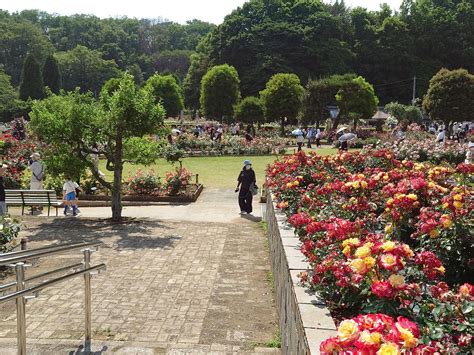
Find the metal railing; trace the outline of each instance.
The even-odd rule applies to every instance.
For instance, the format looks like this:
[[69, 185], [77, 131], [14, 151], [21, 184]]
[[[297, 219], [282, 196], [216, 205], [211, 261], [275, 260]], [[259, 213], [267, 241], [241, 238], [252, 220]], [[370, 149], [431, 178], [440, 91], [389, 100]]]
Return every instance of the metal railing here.
[[[9, 289], [16, 286], [15, 292], [0, 296], [0, 303], [12, 300], [16, 300], [17, 323], [17, 346], [19, 355], [26, 355], [26, 320], [25, 307], [27, 300], [37, 297], [39, 292], [45, 288], [84, 274], [85, 293], [84, 296], [85, 320], [85, 351], [90, 353], [91, 345], [91, 273], [94, 272], [99, 272], [106, 269], [106, 265], [102, 263], [94, 266], [90, 265], [91, 254], [94, 248], [96, 249], [104, 243], [100, 242], [91, 242], [89, 243], [70, 243], [51, 246], [28, 250], [24, 250], [7, 253], [0, 255], [0, 265], [7, 265], [15, 268], [16, 280], [0, 286], [0, 292], [4, 292]], [[31, 265], [27, 264], [28, 260], [65, 253], [77, 249], [81, 250], [83, 254], [83, 262], [70, 265], [28, 277], [25, 276], [25, 269]], [[64, 275], [55, 277], [28, 287], [26, 283], [56, 274], [70, 271]]]

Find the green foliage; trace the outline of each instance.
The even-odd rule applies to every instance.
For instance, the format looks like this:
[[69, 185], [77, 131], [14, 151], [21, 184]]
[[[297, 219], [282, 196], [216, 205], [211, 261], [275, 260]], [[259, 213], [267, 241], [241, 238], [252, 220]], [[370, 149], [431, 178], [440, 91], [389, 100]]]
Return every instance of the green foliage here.
[[185, 102], [188, 108], [195, 109], [199, 109], [200, 105], [201, 86], [201, 82], [203, 77], [206, 73], [208, 69], [209, 65], [209, 56], [205, 54], [201, 53], [196, 53], [191, 56], [190, 60], [191, 60], [190, 66], [186, 75], [183, 82], [183, 90], [185, 98]]
[[83, 46], [79, 46], [66, 52], [60, 52], [56, 54], [62, 75], [63, 81], [63, 88], [68, 91], [72, 91], [78, 86], [83, 93], [89, 90], [96, 94], [98, 94], [103, 84], [111, 78], [118, 77], [120, 73], [114, 60], [103, 60], [101, 52], [89, 49]]
[[299, 78], [294, 74], [289, 74], [279, 73], [281, 74], [276, 74], [268, 81], [264, 90], [260, 92], [260, 93], [265, 110], [265, 114], [267, 121], [272, 121], [279, 120], [281, 123], [282, 135], [284, 130], [285, 118], [286, 118], [290, 121], [296, 119], [300, 110], [304, 93], [304, 88], [301, 86]]
[[411, 106], [401, 104], [397, 102], [391, 102], [385, 106], [385, 111], [390, 114], [394, 117], [399, 121], [406, 121], [412, 123], [418, 123], [422, 121], [422, 114], [419, 108], [415, 106], [409, 105]]
[[20, 99], [24, 100], [33, 99], [42, 99], [45, 95], [40, 66], [32, 54], [28, 54], [23, 65], [22, 74], [22, 79], [20, 87]]
[[430, 81], [428, 92], [423, 101], [423, 107], [430, 117], [435, 120], [442, 120], [447, 126], [450, 122], [469, 121], [472, 119], [472, 104], [474, 101], [474, 76], [464, 69], [451, 70], [445, 69], [441, 69]]
[[5, 122], [11, 121], [14, 116], [23, 112], [26, 108], [26, 103], [18, 99], [18, 94], [12, 86], [10, 81], [10, 77], [6, 74], [0, 68], [0, 121]]
[[154, 59], [154, 63], [153, 65], [156, 71], [163, 74], [171, 74], [176, 75], [180, 82], [183, 80], [190, 66], [191, 58], [193, 51], [187, 50], [168, 50], [159, 53]]
[[201, 83], [201, 93], [200, 100], [201, 108], [206, 116], [209, 118], [222, 120], [224, 116], [233, 116], [233, 108], [240, 98], [240, 90], [239, 88], [240, 82], [238, 74], [234, 67], [224, 64], [225, 65], [216, 66], [210, 69], [204, 76]]
[[61, 86], [61, 75], [59, 69], [58, 63], [53, 55], [49, 55], [46, 59], [43, 68], [42, 73], [43, 81], [43, 85], [47, 87], [54, 93], [59, 93]]
[[377, 110], [377, 105], [379, 101], [375, 93], [372, 85], [366, 81], [363, 77], [360, 76], [351, 80], [351, 84], [340, 89], [336, 95], [336, 100], [342, 117], [353, 119], [354, 125], [355, 129], [359, 119], [370, 119]]
[[180, 113], [184, 106], [183, 102], [183, 98], [182, 94], [181, 89], [176, 82], [175, 78], [171, 75], [167, 75], [163, 76], [158, 74], [155, 74], [147, 80], [146, 85], [147, 89], [152, 92], [155, 98], [156, 102], [161, 102], [166, 112], [167, 117], [177, 117]]
[[306, 86], [305, 94], [303, 102], [303, 117], [302, 122], [305, 124], [312, 124], [316, 122], [318, 127], [320, 121], [325, 119], [330, 116], [327, 110], [327, 106], [336, 104], [335, 96], [339, 90], [345, 86], [349, 85], [356, 76], [353, 74], [346, 74], [344, 75], [336, 75], [316, 80], [309, 80]]
[[236, 121], [248, 123], [263, 123], [265, 120], [263, 104], [259, 98], [250, 96], [243, 99], [240, 103], [235, 106], [235, 112], [234, 116]]

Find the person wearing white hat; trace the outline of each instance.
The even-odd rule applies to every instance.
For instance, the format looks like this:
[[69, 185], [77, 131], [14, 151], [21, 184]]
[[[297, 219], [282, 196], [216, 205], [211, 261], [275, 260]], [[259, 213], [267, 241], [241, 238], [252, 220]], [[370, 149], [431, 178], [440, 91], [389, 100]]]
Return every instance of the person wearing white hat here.
[[29, 168], [30, 169], [32, 173], [30, 185], [30, 189], [33, 190], [40, 190], [44, 189], [43, 185], [44, 175], [44, 168], [40, 161], [40, 154], [35, 152], [29, 157], [32, 159]]
[[239, 175], [237, 180], [238, 182], [235, 192], [239, 192], [239, 198], [238, 198], [240, 210], [240, 215], [247, 214], [252, 214], [252, 202], [253, 198], [252, 189], [255, 189], [256, 185], [256, 178], [255, 173], [252, 168], [250, 160], [244, 160], [244, 166]]

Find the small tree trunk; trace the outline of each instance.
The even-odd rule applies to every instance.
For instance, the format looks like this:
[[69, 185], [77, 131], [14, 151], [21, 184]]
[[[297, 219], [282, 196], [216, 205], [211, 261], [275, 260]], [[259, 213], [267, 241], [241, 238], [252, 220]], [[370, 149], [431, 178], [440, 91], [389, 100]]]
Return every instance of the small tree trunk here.
[[356, 118], [354, 118], [353, 123], [353, 128], [355, 132], [357, 128], [357, 125], [358, 119]]
[[282, 137], [284, 137], [285, 133], [285, 120], [283, 117], [281, 120], [281, 132], [280, 132]]
[[122, 217], [121, 213], [122, 211], [122, 205], [121, 201], [122, 193], [122, 186], [123, 158], [123, 150], [122, 133], [119, 131], [116, 138], [115, 156], [114, 173], [114, 178], [112, 190], [112, 221], [120, 221]]

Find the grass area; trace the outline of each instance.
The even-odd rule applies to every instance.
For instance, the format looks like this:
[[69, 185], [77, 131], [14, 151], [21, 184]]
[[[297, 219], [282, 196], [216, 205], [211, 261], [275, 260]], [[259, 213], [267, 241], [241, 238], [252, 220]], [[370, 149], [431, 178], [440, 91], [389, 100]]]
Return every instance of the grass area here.
[[[199, 174], [199, 181], [207, 187], [220, 188], [234, 188], [237, 184], [237, 179], [239, 172], [243, 166], [243, 161], [247, 159], [251, 160], [253, 168], [256, 174], [258, 185], [263, 183], [266, 167], [276, 159], [276, 156], [226, 156], [224, 157], [191, 157], [183, 159], [183, 166], [194, 174]], [[155, 173], [164, 178], [166, 172], [175, 168], [163, 159], [161, 159], [151, 166], [146, 166], [125, 164], [124, 171], [124, 180], [128, 177], [129, 173], [133, 173], [139, 169], [146, 170], [153, 169]], [[331, 155], [336, 153], [338, 149], [330, 148], [321, 148], [316, 150], [318, 154], [325, 155]], [[107, 176], [107, 180], [112, 180], [113, 173], [105, 169], [105, 161], [101, 161], [101, 169]], [[289, 152], [292, 153], [292, 148]]]

